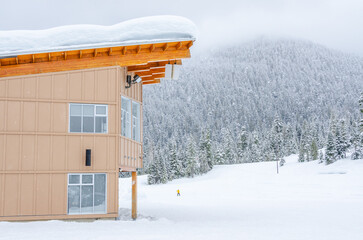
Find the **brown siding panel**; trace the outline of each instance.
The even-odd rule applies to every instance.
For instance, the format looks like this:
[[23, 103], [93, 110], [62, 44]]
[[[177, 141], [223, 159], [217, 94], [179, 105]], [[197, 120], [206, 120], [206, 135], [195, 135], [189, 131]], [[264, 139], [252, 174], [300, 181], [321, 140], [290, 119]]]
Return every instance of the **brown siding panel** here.
[[67, 99], [67, 78], [68, 74], [67, 74], [61, 73], [63, 74], [55, 74], [53, 78], [53, 99], [59, 99], [63, 100]]
[[6, 139], [6, 145], [5, 154], [6, 152], [5, 161], [5, 169], [8, 170], [12, 170], [14, 171], [19, 169], [19, 152], [20, 140], [20, 136], [16, 135], [8, 135]]
[[31, 77], [29, 78], [25, 78], [23, 82], [23, 97], [26, 99], [34, 99], [36, 98], [36, 94], [37, 78], [35, 77]]
[[82, 98], [82, 72], [77, 72], [73, 73], [70, 73], [69, 76], [69, 86], [70, 84], [69, 91], [69, 95], [70, 99], [77, 100], [81, 100]]
[[67, 206], [66, 198], [67, 192], [67, 174], [53, 174], [52, 177], [51, 197], [52, 199], [51, 204], [52, 202], [51, 210], [52, 208], [52, 214], [58, 214], [56, 215], [62, 214], [66, 214], [67, 212], [66, 206]]
[[7, 216], [14, 216], [18, 214], [18, 174], [6, 174], [5, 177], [5, 188], [4, 193], [5, 197], [4, 206], [4, 215]]
[[37, 120], [38, 118], [38, 125], [37, 123], [38, 128], [37, 131], [40, 132], [50, 132], [51, 130], [51, 104], [49, 103], [38, 102], [38, 115]]
[[52, 75], [44, 75], [38, 77], [38, 98], [43, 99], [51, 99], [52, 93]]
[[50, 136], [37, 136], [38, 140], [37, 153], [38, 153], [36, 161], [36, 169], [39, 170], [44, 170], [42, 171], [50, 170]]
[[18, 215], [34, 215], [33, 206], [34, 183], [34, 179], [33, 174], [22, 174], [21, 179], [21, 192], [20, 197], [21, 201], [20, 210], [20, 214]]
[[[125, 68], [115, 67], [108, 68], [84, 70], [4, 78], [0, 78], [0, 220], [7, 220], [6, 216], [16, 216], [20, 219], [40, 219], [63, 216], [67, 219], [67, 179], [68, 173], [101, 172], [107, 172], [107, 211], [113, 217], [118, 211], [118, 167], [123, 166], [138, 166], [134, 158], [138, 159], [138, 153], [141, 145], [131, 140], [120, 137], [120, 93], [137, 101], [141, 99], [141, 84], [134, 84], [131, 91], [124, 88], [125, 76]], [[68, 133], [69, 106], [71, 102], [108, 104], [108, 134]], [[85, 149], [92, 149], [92, 167], [85, 167]]]
[[22, 92], [21, 93], [22, 85], [22, 78], [18, 78], [20, 79], [13, 79], [10, 81], [8, 81], [8, 97], [11, 98], [21, 98]]
[[53, 136], [52, 139], [52, 152], [51, 150], [52, 156], [52, 166], [53, 170], [58, 171], [56, 170], [60, 171], [65, 169], [65, 165], [66, 159], [65, 152], [66, 148], [65, 143], [65, 137], [63, 136]]
[[37, 129], [35, 129], [36, 123], [36, 103], [34, 102], [24, 102], [23, 105], [23, 113], [22, 130], [25, 132], [33, 132]]
[[32, 170], [34, 169], [34, 165], [35, 159], [34, 161], [35, 147], [35, 136], [33, 135], [24, 135], [22, 138], [22, 143], [21, 160], [21, 164], [22, 170]]
[[20, 102], [16, 101], [16, 102], [10, 101], [8, 102], [7, 121], [7, 130], [10, 131], [19, 132], [20, 130], [21, 112], [21, 106]]
[[50, 174], [37, 174], [36, 187], [36, 192], [35, 190], [36, 196], [36, 215], [45, 215], [50, 214], [49, 207], [49, 199], [50, 195], [49, 191], [50, 183]]

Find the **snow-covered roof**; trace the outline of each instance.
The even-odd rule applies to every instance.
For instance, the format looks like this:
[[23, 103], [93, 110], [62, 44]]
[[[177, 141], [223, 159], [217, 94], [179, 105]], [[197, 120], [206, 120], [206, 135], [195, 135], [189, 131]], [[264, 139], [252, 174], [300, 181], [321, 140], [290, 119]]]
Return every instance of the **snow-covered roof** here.
[[0, 58], [29, 54], [87, 49], [98, 48], [156, 43], [195, 40], [197, 29], [193, 22], [183, 17], [175, 16], [153, 16], [151, 17], [146, 17], [129, 20], [112, 26], [88, 25], [71, 25], [42, 30], [22, 30], [0, 31]]

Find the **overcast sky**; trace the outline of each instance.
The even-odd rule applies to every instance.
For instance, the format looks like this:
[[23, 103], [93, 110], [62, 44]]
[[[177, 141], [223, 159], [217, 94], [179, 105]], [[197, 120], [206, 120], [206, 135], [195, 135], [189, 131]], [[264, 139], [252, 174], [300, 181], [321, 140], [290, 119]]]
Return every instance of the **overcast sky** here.
[[58, 0], [0, 0], [0, 30], [29, 29], [43, 29], [62, 25], [77, 24], [89, 24], [112, 25], [132, 18], [155, 15], [177, 15], [186, 17], [194, 21], [200, 31], [197, 43], [197, 48], [206, 49], [224, 44], [231, 44], [252, 39], [259, 36], [280, 37], [289, 37], [310, 40], [338, 50], [363, 55], [363, 0], [244, 0], [211, 0], [207, 1], [189, 0], [178, 1], [154, 0]]

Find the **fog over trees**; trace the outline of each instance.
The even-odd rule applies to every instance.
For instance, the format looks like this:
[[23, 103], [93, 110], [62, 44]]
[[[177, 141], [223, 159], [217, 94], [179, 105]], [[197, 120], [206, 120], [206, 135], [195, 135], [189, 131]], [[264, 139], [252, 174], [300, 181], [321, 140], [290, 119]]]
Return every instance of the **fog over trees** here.
[[[280, 165], [284, 164], [283, 157], [294, 153], [299, 154], [300, 162], [316, 160], [328, 164], [345, 157], [348, 149], [353, 149], [355, 159], [363, 157], [362, 142], [363, 134], [359, 103], [363, 89], [363, 58], [338, 52], [310, 42], [295, 40], [277, 40], [259, 39], [244, 44], [219, 49], [198, 55], [194, 54], [191, 60], [184, 61], [180, 79], [175, 81], [165, 80], [159, 84], [144, 87], [144, 169], [139, 171], [149, 173], [149, 184], [162, 183], [175, 178], [186, 176], [190, 177], [207, 172], [216, 164], [229, 164], [264, 161], [279, 161]], [[326, 147], [326, 152], [318, 150]]]

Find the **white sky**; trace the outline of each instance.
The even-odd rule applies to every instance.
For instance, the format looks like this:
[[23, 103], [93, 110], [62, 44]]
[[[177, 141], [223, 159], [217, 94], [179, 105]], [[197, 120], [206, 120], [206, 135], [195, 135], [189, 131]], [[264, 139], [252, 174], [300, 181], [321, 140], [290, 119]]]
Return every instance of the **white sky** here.
[[363, 56], [363, 0], [244, 0], [211, 0], [207, 1], [189, 0], [178, 1], [154, 0], [71, 0], [0, 0], [0, 30], [27, 29], [41, 29], [63, 25], [76, 24], [92, 24], [109, 25], [133, 18], [138, 17], [164, 14], [185, 16], [195, 22], [200, 32], [196, 46], [200, 49], [207, 49], [219, 44], [231, 44], [261, 36], [299, 38], [313, 41], [329, 47]]

